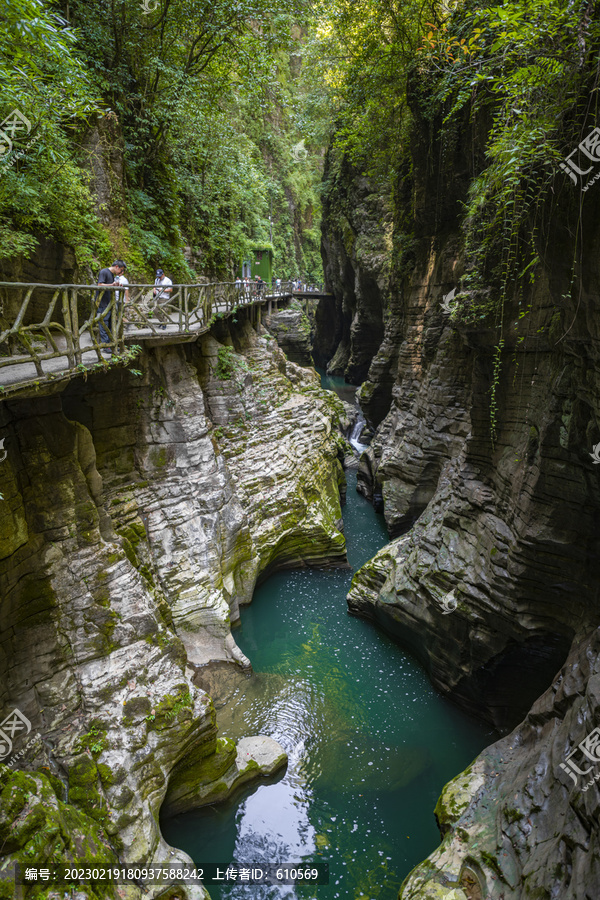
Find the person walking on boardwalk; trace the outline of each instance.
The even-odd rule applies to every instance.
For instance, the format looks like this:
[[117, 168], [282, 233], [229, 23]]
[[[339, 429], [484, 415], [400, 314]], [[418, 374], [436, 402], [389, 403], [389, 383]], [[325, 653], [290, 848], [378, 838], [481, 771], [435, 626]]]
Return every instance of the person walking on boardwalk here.
[[[112, 336], [112, 310], [103, 316], [111, 301], [111, 291], [106, 290], [100, 295], [100, 291], [97, 291], [95, 297], [95, 303], [98, 303], [97, 309], [97, 313], [100, 317], [99, 323], [100, 341], [104, 344], [108, 344], [115, 338]], [[127, 265], [121, 260], [117, 260], [109, 267], [103, 268], [99, 273], [97, 282], [99, 287], [111, 285], [115, 283], [115, 277], [123, 275]], [[108, 347], [102, 349], [102, 353], [111, 355], [113, 351]]]
[[155, 286], [153, 291], [155, 304], [155, 311], [159, 319], [162, 317], [163, 324], [159, 325], [159, 329], [166, 330], [166, 323], [171, 321], [167, 314], [160, 308], [170, 297], [173, 289], [173, 281], [165, 275], [163, 270], [159, 268], [156, 272]]
[[121, 310], [121, 303], [123, 303], [123, 316], [121, 320], [123, 319], [125, 312], [125, 308], [129, 301], [129, 282], [125, 274], [120, 274], [115, 277], [114, 283], [119, 285], [125, 289], [122, 291], [116, 290], [115, 308], [119, 313]]

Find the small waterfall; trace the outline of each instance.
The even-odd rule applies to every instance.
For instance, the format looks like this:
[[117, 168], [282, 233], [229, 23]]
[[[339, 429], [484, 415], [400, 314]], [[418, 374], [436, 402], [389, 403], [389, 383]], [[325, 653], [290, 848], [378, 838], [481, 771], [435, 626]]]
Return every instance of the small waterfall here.
[[359, 438], [366, 424], [366, 421], [361, 411], [360, 413], [359, 411], [357, 419], [351, 430], [348, 438], [349, 442], [357, 453], [360, 455], [366, 450], [368, 445], [364, 444], [359, 441]]

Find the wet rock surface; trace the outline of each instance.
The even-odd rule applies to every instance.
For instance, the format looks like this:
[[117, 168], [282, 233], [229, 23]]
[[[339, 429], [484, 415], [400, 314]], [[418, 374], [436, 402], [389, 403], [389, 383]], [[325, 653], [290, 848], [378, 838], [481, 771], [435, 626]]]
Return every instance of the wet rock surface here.
[[[545, 735], [531, 732], [543, 694], [565, 663], [564, 682], [572, 687], [575, 706], [595, 690], [597, 649], [589, 644], [587, 674], [577, 653], [598, 623], [598, 519], [600, 488], [591, 452], [600, 439], [597, 374], [597, 290], [593, 287], [598, 255], [597, 212], [587, 208], [588, 227], [578, 251], [588, 273], [574, 298], [569, 283], [578, 213], [574, 197], [565, 194], [543, 215], [544, 245], [540, 247], [535, 282], [502, 301], [504, 329], [482, 316], [460, 317], [443, 308], [444, 297], [459, 288], [465, 267], [460, 205], [477, 170], [472, 148], [482, 137], [465, 126], [453, 148], [437, 148], [427, 123], [419, 122], [413, 132], [412, 171], [397, 188], [393, 239], [404, 248], [391, 269], [389, 299], [384, 306], [385, 334], [359, 395], [367, 419], [380, 426], [359, 466], [359, 490], [384, 512], [392, 541], [355, 576], [348, 599], [351, 612], [371, 619], [419, 656], [434, 684], [464, 707], [507, 733], [525, 719], [529, 742], [510, 765], [494, 765], [495, 778], [477, 786], [478, 817], [487, 823], [479, 838], [479, 863], [461, 877], [460, 841], [469, 842], [474, 818], [462, 818], [454, 839], [419, 868], [402, 896], [451, 898], [555, 896], [594, 897], [600, 856], [592, 828], [575, 823], [569, 792], [556, 783], [556, 769], [580, 736], [559, 704], [546, 725], [555, 737], [553, 767], [549, 767]], [[507, 820], [495, 833], [487, 829], [499, 791], [511, 792], [522, 754], [522, 765], [533, 773], [525, 808], [535, 812], [535, 828], [522, 847]], [[338, 209], [325, 239], [331, 271], [345, 272], [349, 252], [337, 240], [344, 221]], [[499, 308], [498, 285], [491, 282], [486, 297], [458, 294], [458, 302]], [[479, 885], [473, 873], [486, 857], [503, 872]], [[600, 724], [597, 710], [590, 705], [588, 727]], [[360, 189], [360, 178], [344, 188], [346, 198]], [[488, 758], [484, 753], [474, 766], [479, 774]], [[499, 860], [500, 828], [504, 832], [502, 865]]]
[[391, 238], [391, 209], [380, 186], [350, 170], [330, 152], [327, 158], [324, 178], [329, 182], [329, 190], [324, 198], [324, 223], [322, 247], [326, 285], [334, 296], [320, 301], [315, 314], [316, 330], [313, 351], [313, 356], [317, 365], [327, 369], [328, 374], [344, 376], [350, 384], [360, 384], [365, 380], [371, 363], [381, 344], [384, 333], [384, 312], [389, 290], [389, 254]]
[[[29, 737], [19, 732], [1, 775], [11, 793], [24, 769], [37, 779], [33, 792], [66, 804], [70, 815], [81, 814], [73, 833], [90, 823], [121, 862], [189, 862], [188, 857], [163, 843], [157, 819], [172, 775], [187, 758], [216, 758], [218, 747], [212, 702], [194, 679], [211, 660], [242, 667], [248, 664], [229, 631], [262, 573], [286, 565], [343, 565], [345, 561], [339, 490], [343, 483], [337, 399], [321, 390], [316, 374], [288, 362], [267, 333], [258, 334], [245, 318], [231, 332], [225, 324], [196, 344], [143, 352], [133, 373], [123, 369], [89, 377], [50, 397], [2, 404], [0, 422], [9, 456], [0, 468], [0, 555], [2, 708], [7, 716], [16, 707], [28, 721]], [[0, 868], [28, 858], [32, 832], [22, 828], [4, 848]], [[50, 859], [56, 848], [49, 837], [40, 841], [36, 858], [41, 865]], [[77, 859], [76, 847], [67, 842], [55, 858]], [[181, 889], [183, 897], [204, 897], [203, 888]]]
[[287, 761], [287, 754], [278, 741], [264, 735], [241, 738], [237, 743], [225, 738], [218, 739], [216, 752], [208, 757], [201, 757], [195, 761], [186, 760], [185, 765], [174, 771], [161, 812], [165, 816], [177, 815], [186, 811], [226, 800], [240, 787], [260, 777], [269, 777], [285, 766]]
[[[514, 900], [526, 897], [546, 897], [593, 898], [600, 893], [600, 834], [598, 829], [600, 758], [594, 734], [600, 720], [598, 685], [600, 670], [600, 633], [596, 631], [576, 645], [552, 686], [539, 698], [521, 725], [481, 754], [471, 768], [446, 786], [435, 811], [444, 837], [442, 846], [408, 876], [401, 893], [403, 900], [455, 900], [452, 891], [462, 888], [468, 897], [478, 896]], [[573, 762], [583, 774], [564, 771], [565, 760], [574, 751]], [[578, 747], [586, 740], [591, 760]]]

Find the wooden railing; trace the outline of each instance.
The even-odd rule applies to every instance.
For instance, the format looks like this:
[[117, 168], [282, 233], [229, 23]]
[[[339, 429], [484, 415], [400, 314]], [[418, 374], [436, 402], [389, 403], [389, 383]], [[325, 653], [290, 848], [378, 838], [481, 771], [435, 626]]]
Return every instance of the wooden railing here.
[[292, 282], [293, 292], [304, 293], [302, 294], [311, 293], [323, 294], [327, 291], [323, 283]]
[[[127, 352], [127, 345], [152, 337], [160, 338], [175, 334], [193, 334], [208, 329], [216, 316], [230, 312], [238, 307], [291, 296], [293, 292], [292, 282], [285, 282], [274, 288], [266, 284], [223, 283], [174, 285], [169, 298], [157, 299], [154, 285], [131, 284], [125, 288], [119, 285], [59, 285], [0, 282], [2, 313], [0, 317], [0, 398], [5, 384], [14, 387], [36, 380], [50, 381], [75, 370], [85, 371], [95, 363], [105, 364], [107, 352], [118, 356]], [[104, 294], [108, 293], [108, 304], [104, 306]]]

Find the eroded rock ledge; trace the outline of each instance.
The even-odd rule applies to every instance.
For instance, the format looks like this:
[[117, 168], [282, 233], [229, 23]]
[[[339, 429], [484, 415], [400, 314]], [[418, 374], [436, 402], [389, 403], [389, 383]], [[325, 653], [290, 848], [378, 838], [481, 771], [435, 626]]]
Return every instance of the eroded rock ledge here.
[[[279, 566], [346, 564], [339, 491], [343, 483], [343, 441], [336, 428], [344, 409], [336, 398], [320, 389], [317, 374], [287, 361], [270, 335], [253, 327], [245, 311], [236, 323], [219, 322], [199, 343], [144, 351], [133, 371], [113, 370], [70, 385], [61, 393], [34, 400], [6, 402], [0, 408], [0, 425], [9, 457], [0, 467], [1, 708], [5, 715], [17, 707], [31, 723], [31, 734], [15, 737], [15, 753], [26, 747], [25, 754], [0, 769], [2, 870], [5, 874], [14, 861], [27, 861], [34, 840], [36, 861], [65, 860], [148, 862], [190, 862], [186, 856], [163, 843], [157, 820], [173, 772], [181, 772], [189, 759], [217, 760], [220, 753], [210, 698], [194, 683], [196, 673], [213, 660], [247, 665], [229, 631], [260, 576]], [[241, 759], [224, 778], [229, 788], [258, 770]], [[182, 897], [205, 897], [203, 888], [179, 888]]]
[[170, 816], [224, 800], [240, 787], [260, 776], [271, 776], [287, 764], [287, 754], [278, 742], [267, 736], [244, 737], [236, 743], [226, 738], [219, 738], [215, 752], [206, 757], [188, 758], [172, 773], [167, 794], [161, 811], [161, 815]]
[[[488, 127], [485, 116], [462, 121], [451, 143], [442, 138], [443, 124], [423, 115], [425, 86], [417, 78], [408, 90], [414, 119], [399, 171], [393, 214], [395, 258], [390, 255], [391, 272], [382, 315], [385, 333], [360, 392], [364, 413], [379, 428], [359, 467], [359, 489], [384, 511], [392, 542], [356, 575], [349, 596], [350, 611], [373, 619], [419, 656], [435, 686], [506, 734], [521, 722], [537, 724], [538, 701], [568, 658], [563, 677], [575, 705], [596, 691], [596, 647], [590, 643], [588, 673], [577, 654], [598, 624], [598, 582], [600, 486], [591, 453], [600, 440], [598, 341], [598, 206], [558, 179], [541, 206], [533, 240], [536, 256], [534, 278], [503, 285], [494, 270], [500, 259], [488, 259], [484, 285], [473, 268], [473, 242], [466, 246], [462, 218], [469, 191], [484, 165]], [[490, 897], [595, 897], [584, 885], [596, 885], [600, 854], [587, 820], [566, 789], [556, 786], [556, 770], [576, 741], [584, 737], [562, 721], [567, 700], [557, 691], [557, 707], [547, 727], [560, 738], [550, 767], [543, 737], [526, 745], [522, 760], [536, 775], [526, 807], [535, 812], [540, 844], [533, 838], [520, 849], [511, 875], [487, 884]], [[353, 249], [363, 237], [361, 222], [345, 215], [352, 199], [364, 193], [365, 181], [346, 167], [328, 180], [344, 196], [331, 198], [324, 240], [328, 270], [350, 291], [351, 283], [372, 275], [372, 258], [363, 263]], [[435, 883], [427, 883], [430, 859], [408, 883], [412, 897], [463, 897], [457, 880], [461, 867], [453, 855], [434, 856]], [[502, 827], [507, 856], [513, 833], [509, 815], [496, 834], [484, 829], [479, 836], [479, 859], [496, 860]], [[336, 334], [331, 348], [322, 329], [328, 365], [349, 359], [349, 334]], [[494, 766], [507, 797], [521, 775], [516, 760], [513, 768]], [[495, 779], [478, 786], [479, 809], [493, 808]], [[455, 835], [467, 841], [471, 820], [463, 817]], [[441, 304], [453, 291], [460, 311], [453, 314]], [[372, 218], [364, 223], [365, 242], [377, 231]], [[593, 806], [591, 786], [584, 802]], [[590, 715], [587, 730], [599, 722]], [[368, 345], [374, 333], [366, 326]]]
[[[593, 763], [576, 749], [600, 721], [600, 630], [576, 645], [553, 684], [534, 705], [524, 721], [513, 732], [484, 751], [470, 768], [445, 787], [435, 812], [444, 837], [442, 845], [406, 879], [401, 892], [402, 900], [463, 900], [476, 896], [511, 900], [538, 897], [594, 898], [600, 895], [600, 834], [597, 823], [600, 812], [600, 762]], [[573, 762], [588, 775], [569, 775], [560, 766], [574, 749]]]

